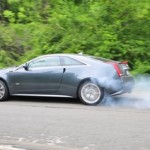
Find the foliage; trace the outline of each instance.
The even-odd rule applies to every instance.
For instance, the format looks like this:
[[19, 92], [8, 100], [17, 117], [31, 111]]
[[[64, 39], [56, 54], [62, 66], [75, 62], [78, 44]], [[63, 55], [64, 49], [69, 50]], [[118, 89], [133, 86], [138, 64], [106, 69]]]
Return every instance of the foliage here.
[[150, 59], [150, 32], [149, 28], [150, 24], [150, 4], [149, 0], [137, 1], [139, 0], [119, 0], [115, 1], [111, 0], [58, 0], [60, 1], [52, 0], [38, 0], [34, 1], [28, 0], [24, 1], [20, 0], [1, 0], [0, 9], [0, 56], [7, 56], [0, 59], [0, 67], [9, 66], [12, 64], [18, 64], [41, 54], [56, 53], [77, 53], [82, 51], [82, 53], [114, 59], [119, 61], [124, 60], [128, 60], [133, 73], [150, 73], [149, 61]]
[[12, 60], [7, 52], [3, 50], [1, 50], [0, 53], [0, 62], [4, 62], [2, 63], [0, 63], [0, 67], [9, 66], [10, 66], [15, 63], [14, 62], [13, 60]]

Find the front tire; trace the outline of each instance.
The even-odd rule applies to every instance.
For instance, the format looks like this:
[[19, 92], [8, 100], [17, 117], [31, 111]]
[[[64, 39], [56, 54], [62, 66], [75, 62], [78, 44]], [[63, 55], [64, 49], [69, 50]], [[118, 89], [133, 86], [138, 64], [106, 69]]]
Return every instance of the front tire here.
[[8, 97], [8, 89], [6, 85], [3, 81], [0, 80], [0, 101], [5, 101]]
[[84, 104], [91, 105], [95, 105], [100, 103], [100, 101], [101, 103], [104, 97], [104, 89], [99, 86], [95, 83], [89, 81], [84, 83], [80, 86], [78, 94], [80, 99]]

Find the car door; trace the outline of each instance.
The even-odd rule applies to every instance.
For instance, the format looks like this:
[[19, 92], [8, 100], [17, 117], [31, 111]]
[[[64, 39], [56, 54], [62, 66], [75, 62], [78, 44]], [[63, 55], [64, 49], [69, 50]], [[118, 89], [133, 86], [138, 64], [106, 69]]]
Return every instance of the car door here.
[[27, 67], [29, 68], [25, 69], [22, 67], [17, 70], [16, 71], [14, 77], [14, 93], [21, 94], [46, 94], [57, 93], [57, 92], [60, 87], [61, 82], [63, 74], [63, 69], [60, 64], [60, 60], [59, 56], [43, 56], [45, 57], [41, 57], [29, 62], [27, 65], [29, 66]]

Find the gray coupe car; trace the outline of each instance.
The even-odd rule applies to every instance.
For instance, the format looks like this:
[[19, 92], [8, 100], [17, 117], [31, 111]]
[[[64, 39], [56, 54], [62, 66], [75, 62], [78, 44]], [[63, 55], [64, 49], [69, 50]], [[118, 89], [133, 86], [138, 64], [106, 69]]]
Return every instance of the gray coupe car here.
[[128, 92], [131, 92], [134, 83], [132, 74], [130, 76], [129, 70], [128, 63], [124, 61], [125, 62], [119, 62], [97, 57], [81, 55], [73, 54], [54, 54], [48, 55], [41, 56], [31, 60], [24, 64], [14, 68], [9, 68], [0, 70], [0, 101], [4, 101], [10, 96], [31, 96], [54, 97], [63, 97], [78, 98], [85, 104], [91, 105], [95, 105], [99, 103], [103, 100], [106, 93], [113, 95], [120, 94]]

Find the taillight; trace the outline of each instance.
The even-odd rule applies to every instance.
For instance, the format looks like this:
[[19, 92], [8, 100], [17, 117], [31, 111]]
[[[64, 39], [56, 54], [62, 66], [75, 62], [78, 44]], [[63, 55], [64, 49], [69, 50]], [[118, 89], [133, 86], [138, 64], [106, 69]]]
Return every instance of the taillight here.
[[117, 63], [111, 62], [106, 62], [113, 65], [119, 77], [121, 76], [121, 71]]
[[123, 75], [129, 75], [129, 70], [128, 72], [129, 68], [128, 65], [128, 61], [124, 61], [119, 63], [113, 62], [106, 62], [113, 65], [119, 77]]

